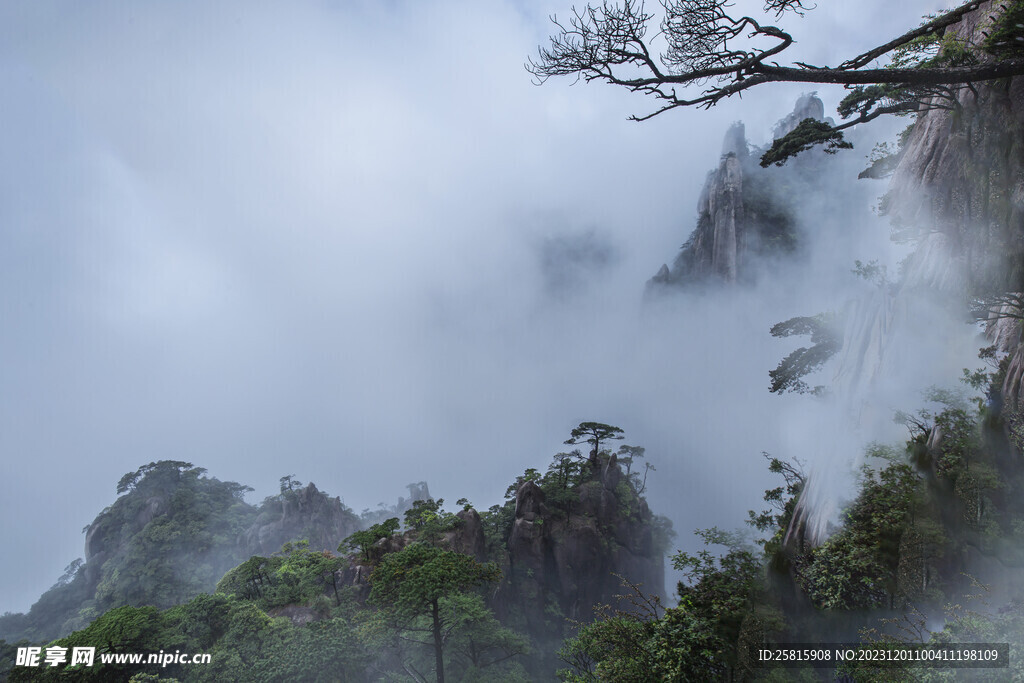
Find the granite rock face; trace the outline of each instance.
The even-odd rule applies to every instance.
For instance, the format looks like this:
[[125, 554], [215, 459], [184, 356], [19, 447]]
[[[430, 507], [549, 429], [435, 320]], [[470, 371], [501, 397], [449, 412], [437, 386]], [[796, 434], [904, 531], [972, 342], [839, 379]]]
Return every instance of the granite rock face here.
[[[1020, 264], [1024, 257], [1024, 78], [1017, 77], [961, 89], [957, 98], [960, 111], [933, 110], [922, 113], [910, 134], [884, 204], [896, 226], [897, 234], [912, 238], [931, 233], [942, 234], [964, 268], [970, 285], [994, 285], [991, 276], [1021, 280]], [[958, 38], [979, 42], [993, 11], [993, 3], [985, 3], [981, 8], [968, 14], [955, 30]]]
[[[754, 264], [762, 259], [787, 255], [799, 249], [800, 238], [792, 193], [821, 179], [822, 152], [818, 151], [804, 152], [783, 167], [761, 168], [758, 162], [763, 150], [747, 142], [744, 124], [737, 121], [725, 134], [719, 164], [708, 175], [698, 201], [697, 225], [671, 266], [664, 264], [648, 283], [648, 293], [668, 287], [713, 282], [733, 283], [754, 280]], [[815, 94], [806, 94], [799, 98], [792, 112], [776, 124], [775, 137], [785, 135], [805, 118], [824, 119], [824, 105]]]
[[[894, 224], [894, 236], [918, 242], [906, 265], [905, 287], [926, 288], [958, 298], [1024, 291], [1024, 78], [1018, 77], [961, 89], [957, 97], [958, 110], [933, 110], [922, 113], [907, 138], [904, 149], [882, 206]], [[1011, 355], [1002, 390], [1003, 403], [1012, 410], [1018, 410], [1024, 400], [1024, 358], [1019, 321], [993, 318], [985, 331], [1000, 351]], [[957, 38], [978, 44], [997, 7], [990, 1], [967, 15], [954, 29]]]
[[455, 516], [460, 520], [459, 526], [453, 531], [446, 533], [441, 546], [460, 553], [471, 556], [479, 562], [487, 562], [487, 554], [484, 530], [480, 516], [474, 508], [458, 511]]
[[313, 483], [302, 488], [285, 492], [275, 499], [267, 501], [253, 524], [241, 537], [240, 544], [246, 556], [257, 555], [268, 556], [280, 550], [284, 543], [301, 539], [308, 539], [310, 550], [335, 550], [341, 540], [360, 529], [361, 521], [354, 513], [342, 504], [339, 497], [331, 497], [317, 489]]
[[565, 618], [583, 621], [590, 619], [596, 606], [605, 604], [616, 605], [618, 596], [625, 592], [619, 576], [643, 588], [644, 592], [664, 597], [664, 549], [656, 542], [652, 515], [645, 500], [637, 495], [626, 481], [613, 457], [577, 488], [578, 499], [567, 507], [548, 505], [544, 491], [534, 482], [524, 482], [516, 492], [515, 517], [507, 543], [506, 579], [495, 597], [495, 608], [500, 615], [516, 609], [536, 633], [545, 623], [555, 631], [562, 627]]
[[825, 118], [823, 102], [814, 93], [801, 95], [795, 104], [792, 112], [778, 122], [773, 129], [773, 139], [781, 138], [793, 130], [804, 120], [808, 118], [827, 122], [834, 125], [834, 120]]

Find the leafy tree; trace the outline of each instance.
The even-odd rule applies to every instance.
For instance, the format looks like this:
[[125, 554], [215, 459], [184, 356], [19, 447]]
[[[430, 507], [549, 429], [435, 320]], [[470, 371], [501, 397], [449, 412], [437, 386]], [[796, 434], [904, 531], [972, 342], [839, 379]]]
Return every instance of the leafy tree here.
[[328, 551], [311, 551], [306, 540], [295, 543], [286, 543], [280, 552], [269, 558], [255, 556], [226, 573], [217, 586], [217, 593], [236, 596], [253, 602], [264, 610], [292, 604], [313, 604], [320, 596], [330, 596], [336, 605], [341, 605], [343, 587], [338, 583], [337, 572], [348, 564], [345, 558], [335, 556]]
[[632, 467], [638, 460], [644, 458], [645, 448], [636, 446], [622, 445], [617, 452], [617, 459], [619, 463], [625, 466], [626, 470], [627, 479], [631, 473]]
[[197, 468], [191, 462], [164, 460], [165, 461], [152, 462], [139, 468], [134, 472], [125, 474], [119, 481], [116, 488], [118, 495], [134, 490], [142, 482], [146, 485], [145, 489], [156, 490], [170, 486], [188, 476], [199, 477], [206, 473], [206, 468]]
[[483, 528], [487, 557], [495, 561], [500, 561], [505, 554], [507, 546], [507, 541], [511, 533], [515, 518], [515, 499], [505, 501], [502, 505], [494, 505], [481, 513], [481, 521]]
[[373, 560], [372, 553], [373, 548], [378, 541], [392, 536], [400, 528], [400, 523], [397, 517], [392, 517], [365, 530], [358, 531], [345, 538], [337, 549], [342, 552], [346, 549], [351, 552], [359, 552], [363, 560], [369, 562]]
[[[535, 468], [526, 468], [523, 475], [519, 476], [505, 491], [505, 498], [514, 500], [519, 489], [525, 482], [539, 482], [543, 481], [543, 475]], [[573, 452], [578, 455], [578, 451]], [[567, 467], [567, 472], [570, 470]]]
[[254, 556], [227, 572], [217, 584], [216, 593], [235, 595], [246, 600], [260, 600], [272, 588], [273, 580], [272, 576], [280, 562], [280, 558], [269, 558]]
[[445, 650], [456, 628], [467, 623], [456, 607], [460, 598], [473, 588], [500, 579], [500, 572], [495, 564], [481, 564], [469, 556], [417, 542], [384, 557], [371, 575], [371, 589], [369, 601], [379, 608], [379, 613], [389, 631], [399, 633], [404, 638], [432, 648], [434, 656], [434, 669], [437, 683], [445, 681]]
[[272, 618], [252, 603], [244, 601], [235, 601], [230, 604], [225, 632], [211, 651], [211, 664], [187, 668], [185, 681], [199, 683], [218, 683], [222, 681], [309, 681], [313, 683], [328, 683], [339, 680], [350, 681], [367, 681], [365, 670], [373, 658], [361, 645], [349, 614], [319, 620], [304, 626], [294, 626], [287, 617]]
[[0, 637], [13, 641], [25, 636], [41, 643], [84, 627], [106, 611], [125, 604], [167, 606], [178, 604], [204, 591], [212, 590], [223, 573], [243, 559], [237, 548], [237, 538], [249, 526], [257, 511], [242, 499], [249, 487], [206, 476], [206, 470], [184, 461], [165, 460], [146, 464], [120, 478], [117, 487], [120, 496], [87, 527], [94, 554], [92, 561], [75, 567], [74, 562], [57, 583], [39, 598], [27, 615], [0, 616]]
[[862, 467], [859, 495], [844, 512], [844, 526], [821, 545], [811, 550], [807, 558], [801, 560], [797, 575], [802, 587], [815, 605], [824, 609], [854, 609], [872, 607], [895, 607], [899, 591], [899, 568], [901, 539], [914, 522], [914, 511], [919, 507], [920, 475], [894, 452], [875, 447], [870, 455], [883, 461], [884, 466], [876, 470], [867, 464]]
[[766, 490], [763, 497], [764, 501], [770, 504], [770, 508], [759, 512], [749, 510], [747, 523], [760, 531], [773, 534], [768, 538], [758, 542], [764, 547], [766, 557], [776, 569], [780, 569], [786, 562], [783, 552], [785, 536], [790, 529], [799, 499], [806, 483], [803, 461], [794, 458], [793, 462], [786, 462], [763, 451], [762, 455], [769, 463], [769, 471], [782, 476], [785, 485]]
[[292, 491], [303, 486], [302, 482], [294, 478], [295, 475], [285, 475], [279, 479], [279, 486], [281, 494]]
[[68, 654], [76, 647], [96, 647], [96, 663], [92, 666], [78, 665], [74, 666], [46, 667], [39, 669], [18, 667], [12, 670], [10, 681], [43, 681], [70, 680], [103, 682], [120, 680], [125, 681], [139, 670], [139, 664], [115, 664], [99, 665], [99, 654], [115, 653], [156, 652], [163, 650], [173, 651], [175, 643], [169, 638], [166, 629], [167, 625], [161, 612], [153, 606], [139, 607], [124, 606], [106, 612], [84, 629], [49, 644], [53, 646], [68, 648]]
[[450, 624], [450, 635], [445, 644], [451, 663], [462, 672], [460, 680], [493, 680], [500, 675], [501, 680], [510, 681], [522, 673], [519, 667], [502, 666], [515, 657], [529, 653], [528, 641], [524, 636], [500, 624], [479, 594], [463, 593], [450, 596], [443, 603], [446, 613], [442, 620]]
[[582, 459], [582, 455], [578, 449], [574, 449], [574, 451], [568, 453], [564, 452], [557, 453], [553, 458], [553, 462], [549, 466], [549, 475], [554, 477], [554, 479], [562, 489], [568, 489], [573, 479], [573, 474], [578, 474], [579, 468], [577, 464]]
[[587, 443], [591, 445], [591, 450], [589, 456], [589, 461], [592, 467], [597, 468], [601, 442], [612, 440], [623, 440], [623, 430], [617, 427], [597, 422], [582, 422], [571, 431], [571, 437], [563, 443], [570, 445], [574, 445], [582, 443]]
[[771, 381], [770, 392], [775, 393], [793, 392], [819, 395], [825, 391], [825, 386], [817, 386], [812, 389], [802, 378], [818, 370], [841, 349], [842, 340], [836, 329], [836, 322], [833, 316], [828, 314], [820, 314], [812, 317], [797, 317], [778, 323], [771, 328], [770, 333], [775, 337], [787, 337], [797, 335], [810, 335], [812, 346], [799, 348], [787, 355], [779, 364], [775, 370], [769, 371]]
[[337, 605], [341, 604], [340, 586], [337, 580], [337, 572], [348, 564], [345, 558], [335, 556], [329, 551], [310, 551], [308, 541], [303, 540], [295, 543], [285, 543], [280, 554], [283, 560], [276, 569], [275, 578], [278, 588], [274, 601], [265, 603], [269, 607], [280, 605], [307, 603], [322, 595], [330, 594]]
[[635, 585], [623, 580], [623, 586], [627, 591], [625, 596], [630, 604], [628, 609], [613, 609], [608, 604], [595, 607], [595, 620], [588, 624], [577, 624], [579, 630], [576, 636], [567, 640], [558, 654], [571, 669], [558, 671], [560, 680], [576, 682], [606, 680], [642, 682], [650, 679], [657, 667], [653, 643], [657, 621], [665, 612], [658, 597], [645, 594]]
[[805, 118], [789, 133], [773, 141], [769, 149], [762, 155], [761, 164], [764, 168], [771, 165], [782, 166], [790, 158], [800, 153], [819, 145], [823, 145], [823, 151], [827, 154], [835, 154], [841, 149], [852, 149], [854, 145], [844, 139], [843, 133], [825, 121], [820, 121], [813, 118]]
[[[579, 494], [578, 487], [583, 480], [592, 473], [592, 469], [586, 464], [586, 460], [577, 448], [568, 453], [562, 452], [555, 455], [549, 465], [547, 473], [543, 477], [537, 476], [536, 480], [545, 495], [545, 502], [550, 509], [563, 511], [566, 519], [570, 516], [574, 504], [579, 501]], [[517, 491], [519, 482], [514, 487]]]
[[[528, 60], [527, 70], [541, 83], [557, 75], [611, 83], [654, 98], [659, 107], [650, 114], [630, 117], [638, 122], [682, 106], [711, 107], [726, 98], [767, 83], [780, 82], [839, 84], [851, 89], [838, 110], [845, 123], [833, 125], [806, 119], [761, 158], [762, 166], [777, 163], [813, 145], [825, 143], [827, 152], [848, 146], [841, 131], [884, 115], [913, 113], [930, 107], [955, 108], [957, 90], [975, 83], [1024, 74], [1023, 11], [1020, 0], [1000, 5], [987, 39], [978, 45], [964, 45], [954, 40], [952, 28], [984, 2], [973, 0], [927, 19], [921, 25], [833, 66], [820, 66], [797, 62], [782, 66], [776, 60], [796, 42], [788, 31], [748, 16], [732, 17], [728, 0], [661, 0], [662, 10], [656, 33], [650, 30], [655, 17], [640, 0], [606, 1], [574, 11], [567, 24], [553, 19], [557, 31], [535, 59]], [[764, 8], [778, 20], [788, 13], [799, 16], [814, 8], [803, 0], [766, 0]], [[882, 68], [872, 67], [877, 60], [888, 57], [889, 63]], [[652, 39], [647, 37], [651, 33], [665, 45], [660, 52]]]
[[652, 680], [688, 681], [693, 680], [736, 680], [749, 673], [745, 660], [745, 651], [750, 645], [764, 640], [768, 633], [781, 627], [781, 618], [776, 611], [766, 606], [767, 589], [764, 583], [761, 561], [752, 551], [743, 547], [736, 535], [712, 529], [698, 532], [707, 545], [725, 545], [728, 551], [719, 557], [704, 549], [695, 554], [680, 552], [673, 559], [673, 565], [687, 579], [678, 585], [679, 606], [663, 609], [657, 598], [645, 595], [634, 586], [629, 586], [632, 609], [612, 611], [608, 608], [599, 611], [595, 622], [581, 627], [577, 636], [567, 641], [560, 654], [571, 669], [558, 673], [563, 681], [626, 681], [639, 683]]
[[444, 499], [434, 499], [416, 500], [410, 509], [406, 511], [404, 515], [406, 527], [411, 530], [417, 539], [429, 543], [436, 543], [443, 534], [456, 528], [462, 521], [454, 514], [443, 510]]
[[[96, 606], [100, 611], [121, 604], [151, 604], [162, 607], [177, 604], [213, 587], [220, 575], [240, 560], [235, 549], [237, 538], [252, 519], [255, 511], [241, 499], [248, 487], [204, 477], [205, 470], [182, 462], [163, 461], [140, 468], [142, 474], [130, 491], [96, 519], [94, 537], [124, 540], [110, 544], [111, 556], [103, 565], [96, 591]], [[180, 563], [185, 556], [191, 558], [190, 562]]]

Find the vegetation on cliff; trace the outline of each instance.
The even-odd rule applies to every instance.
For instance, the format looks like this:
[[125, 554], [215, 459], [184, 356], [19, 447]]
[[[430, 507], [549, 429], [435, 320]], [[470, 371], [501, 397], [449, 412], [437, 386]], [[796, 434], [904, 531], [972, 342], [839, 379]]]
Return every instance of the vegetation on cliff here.
[[[845, 642], [861, 640], [871, 643], [1010, 642], [1012, 675], [1021, 675], [1019, 644], [1024, 636], [1019, 597], [1008, 591], [1007, 575], [1024, 564], [1020, 546], [1024, 524], [1024, 490], [1019, 447], [1002, 411], [982, 397], [972, 402], [958, 392], [934, 390], [928, 395], [929, 407], [914, 414], [897, 414], [910, 434], [902, 448], [877, 445], [869, 449], [859, 473], [858, 491], [843, 507], [839, 524], [818, 546], [806, 541], [800, 498], [807, 481], [800, 465], [769, 457], [769, 469], [784, 478], [783, 484], [764, 493], [769, 509], [749, 512], [749, 524], [767, 536], [759, 538], [760, 550], [740, 536], [715, 529], [699, 532], [707, 545], [724, 547], [724, 552], [677, 553], [672, 562], [687, 578], [677, 586], [678, 606], [663, 608], [660, 601], [633, 589], [633, 603], [642, 609], [602, 609], [600, 619], [583, 627], [561, 652], [569, 667], [560, 674], [567, 681], [644, 681], [653, 670], [659, 680], [772, 680], [773, 670], [756, 668], [749, 656], [750, 647], [782, 642]], [[846, 668], [855, 680], [924, 680], [924, 670], [913, 667], [879, 669], [863, 666]], [[1007, 362], [988, 372], [964, 373], [976, 387], [982, 381], [989, 397], [999, 394]], [[978, 680], [1007, 680], [1008, 671], [976, 672]], [[786, 676], [804, 675], [790, 668]]]
[[[648, 31], [656, 14], [634, 0], [575, 8], [567, 24], [554, 20], [556, 33], [527, 68], [541, 83], [558, 75], [607, 82], [653, 98], [659, 107], [650, 114], [631, 117], [639, 122], [680, 107], [710, 108], [725, 99], [766, 83], [791, 82], [845, 85], [851, 91], [838, 108], [844, 124], [804, 119], [777, 140], [761, 159], [762, 166], [777, 164], [817, 144], [830, 153], [851, 145], [843, 139], [843, 131], [885, 115], [901, 115], [954, 106], [960, 88], [1024, 74], [1020, 2], [998, 4], [986, 38], [978, 46], [967, 44], [951, 30], [985, 3], [973, 0], [927, 18], [921, 25], [831, 67], [798, 62], [782, 66], [775, 60], [796, 42], [787, 29], [750, 16], [731, 17], [726, 0], [665, 0], [658, 20], [659, 32]], [[801, 16], [815, 7], [800, 0], [766, 0], [764, 9], [778, 20], [787, 14]], [[882, 57], [889, 60], [881, 69], [875, 66]]]
[[[568, 441], [591, 445], [591, 452], [558, 453], [545, 476], [531, 469], [508, 489], [508, 501], [479, 516], [464, 499], [458, 512], [446, 511], [443, 499], [416, 499], [401, 513], [332, 541], [340, 555], [302, 539], [287, 541], [276, 553], [252, 556], [212, 578], [211, 562], [196, 562], [176, 544], [209, 536], [210, 542], [235, 553], [253, 537], [253, 520], [260, 518], [273, 535], [301, 525], [297, 516], [284, 526], [277, 523], [292, 510], [331, 511], [331, 499], [288, 476], [282, 478], [280, 495], [269, 498], [259, 510], [240, 500], [245, 487], [212, 479], [189, 463], [155, 462], [123, 477], [117, 488], [122, 497], [93, 523], [87, 555], [111, 589], [102, 593], [107, 609], [97, 610], [93, 596], [75, 616], [81, 623], [56, 641], [48, 633], [21, 630], [17, 644], [0, 643], [5, 652], [32, 645], [51, 648], [97, 647], [97, 654], [178, 652], [210, 654], [210, 664], [17, 667], [0, 674], [8, 680], [115, 680], [248, 681], [393, 680], [527, 681], [553, 676], [557, 649], [568, 627], [567, 615], [589, 621], [594, 605], [613, 599], [619, 573], [660, 591], [669, 524], [652, 516], [642, 496], [648, 465], [642, 447], [622, 446], [614, 453], [603, 446], [623, 431], [607, 424], [582, 422]], [[151, 565], [131, 549], [152, 537], [174, 540], [152, 549], [169, 584], [149, 592], [132, 592]], [[48, 616], [39, 610], [4, 617], [10, 629], [25, 628], [16, 620]], [[77, 566], [60, 586], [86, 581], [87, 572]], [[334, 513], [314, 533], [339, 528]], [[195, 558], [202, 559], [211, 545], [200, 544]]]

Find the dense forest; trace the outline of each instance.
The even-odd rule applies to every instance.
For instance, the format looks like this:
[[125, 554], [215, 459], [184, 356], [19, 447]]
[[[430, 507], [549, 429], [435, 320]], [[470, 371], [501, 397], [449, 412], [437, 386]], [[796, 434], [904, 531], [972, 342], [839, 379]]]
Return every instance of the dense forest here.
[[[567, 444], [585, 444], [587, 456], [579, 448], [557, 454], [544, 473], [532, 467], [508, 487], [504, 502], [479, 514], [466, 499], [458, 501], [458, 512], [446, 511], [443, 499], [431, 499], [423, 482], [411, 485], [412, 498], [358, 516], [327, 495], [289, 475], [281, 478], [280, 492], [254, 508], [241, 498], [248, 487], [207, 477], [204, 470], [182, 461], [158, 461], [125, 475], [116, 486], [120, 497], [87, 528], [87, 559], [73, 563], [65, 575], [26, 613], [0, 616], [5, 656], [4, 677], [10, 680], [152, 680], [145, 675], [182, 680], [370, 680], [401, 675], [426, 680], [533, 680], [554, 675], [560, 646], [574, 624], [587, 622], [620, 592], [620, 580], [632, 580], [659, 594], [664, 581], [662, 560], [673, 534], [668, 520], [652, 515], [643, 496], [648, 466], [642, 447], [603, 448], [602, 443], [622, 439], [622, 429], [589, 421], [574, 429]], [[70, 650], [96, 642], [101, 653], [163, 652], [210, 653], [210, 665], [13, 668], [5, 655], [35, 644]], [[248, 555], [255, 537], [263, 541], [284, 529], [293, 537], [267, 555]]]
[[[892, 224], [894, 237], [913, 246], [896, 275], [874, 262], [849, 264], [868, 284], [866, 298], [781, 321], [765, 335], [811, 339], [767, 369], [768, 391], [856, 403], [904, 357], [892, 352], [901, 328], [926, 328], [939, 308], [979, 330], [977, 362], [929, 388], [916, 405], [899, 406], [892, 416], [905, 432], [901, 442], [870, 443], [856, 461], [855, 485], [831, 510], [820, 503], [821, 482], [800, 458], [765, 452], [760, 463], [776, 481], [733, 528], [697, 529], [702, 549], [676, 552], [674, 525], [650, 508], [646, 496], [656, 465], [614, 425], [588, 420], [569, 430], [564, 452], [538, 456], [490, 508], [432, 497], [425, 482], [414, 482], [395, 504], [357, 513], [297, 474], [282, 475], [278, 493], [255, 505], [244, 500], [251, 487], [213, 477], [190, 461], [151, 461], [112, 483], [117, 498], [85, 527], [85, 552], [25, 613], [0, 615], [0, 681], [439, 681], [1024, 681], [1024, 237], [1024, 77], [999, 77], [953, 89], [915, 82], [854, 87], [839, 111], [867, 116], [879, 106], [914, 118], [893, 144], [877, 146], [863, 178], [891, 178], [877, 208]], [[794, 198], [812, 195], [839, 215], [851, 212], [841, 195], [846, 177], [830, 171], [836, 152], [850, 146], [815, 94], [805, 94], [763, 147], [748, 143], [743, 125], [731, 128], [698, 202], [697, 226], [680, 250], [647, 284], [646, 299], [702, 295], [717, 288], [754, 287], [807, 255], [808, 225]], [[973, 3], [951, 21], [910, 38], [897, 67], [976, 69], [1020, 60], [1024, 3]], [[1007, 644], [1009, 666], [961, 668], [866, 661], [785, 667], [764, 666], [755, 659], [758, 649], [804, 643], [854, 643], [877, 650], [965, 643]], [[774, 72], [760, 61], [730, 70], [740, 82]], [[133, 653], [168, 655], [158, 663], [132, 662]], [[95, 648], [95, 662], [71, 659], [80, 648]], [[665, 592], [666, 560], [681, 580]], [[780, 2], [777, 10], [806, 9], [798, 2]], [[177, 656], [210, 655], [204, 664]]]

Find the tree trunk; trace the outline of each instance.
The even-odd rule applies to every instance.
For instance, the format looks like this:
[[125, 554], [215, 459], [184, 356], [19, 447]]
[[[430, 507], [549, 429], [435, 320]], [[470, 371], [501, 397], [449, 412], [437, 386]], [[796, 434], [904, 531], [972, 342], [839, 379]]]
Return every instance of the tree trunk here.
[[436, 677], [437, 683], [444, 683], [445, 679], [444, 675], [443, 650], [439, 612], [439, 604], [436, 598], [432, 603], [432, 628], [434, 641], [435, 659]]

